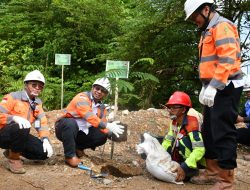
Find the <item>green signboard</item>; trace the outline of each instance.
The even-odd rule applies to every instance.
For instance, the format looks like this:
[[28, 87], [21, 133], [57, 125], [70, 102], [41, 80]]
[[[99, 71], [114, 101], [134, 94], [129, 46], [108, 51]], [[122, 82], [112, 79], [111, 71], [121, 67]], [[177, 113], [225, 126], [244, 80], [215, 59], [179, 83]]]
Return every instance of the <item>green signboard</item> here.
[[129, 70], [129, 61], [121, 61], [107, 60], [106, 63], [106, 71], [111, 71], [107, 73], [107, 76], [111, 78], [128, 78]]
[[58, 65], [70, 65], [71, 63], [71, 54], [55, 54], [55, 64]]

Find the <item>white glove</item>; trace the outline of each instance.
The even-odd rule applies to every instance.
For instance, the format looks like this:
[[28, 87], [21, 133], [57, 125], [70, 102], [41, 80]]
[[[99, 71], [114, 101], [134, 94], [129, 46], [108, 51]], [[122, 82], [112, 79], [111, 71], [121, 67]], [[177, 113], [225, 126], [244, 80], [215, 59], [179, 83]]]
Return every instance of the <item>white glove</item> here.
[[13, 116], [13, 118], [12, 118], [14, 122], [16, 122], [19, 126], [20, 129], [27, 129], [31, 127], [31, 126], [30, 122], [26, 119], [22, 117], [18, 116]]
[[119, 138], [119, 135], [123, 134], [124, 130], [124, 126], [116, 124], [121, 122], [119, 121], [115, 121], [111, 123], [107, 123], [107, 124], [106, 128], [118, 138]]
[[199, 102], [204, 105], [204, 97], [205, 87], [203, 86], [200, 92], [199, 97]]
[[47, 156], [48, 158], [52, 156], [53, 155], [53, 151], [52, 147], [47, 138], [43, 139], [43, 148], [44, 152], [47, 152]]
[[209, 85], [208, 86], [205, 90], [203, 98], [204, 105], [208, 105], [206, 106], [211, 107], [214, 105], [214, 99], [217, 92], [217, 89]]
[[114, 111], [110, 112], [107, 118], [109, 122], [115, 121], [114, 120], [115, 117], [114, 116]]

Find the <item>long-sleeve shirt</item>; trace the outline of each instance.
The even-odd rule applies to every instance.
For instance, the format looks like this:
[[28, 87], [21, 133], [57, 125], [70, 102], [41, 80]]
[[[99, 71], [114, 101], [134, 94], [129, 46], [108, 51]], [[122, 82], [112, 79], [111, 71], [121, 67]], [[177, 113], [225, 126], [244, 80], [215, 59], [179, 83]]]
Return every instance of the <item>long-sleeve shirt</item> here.
[[[206, 85], [208, 84], [222, 91], [227, 84], [229, 80], [237, 80], [242, 79], [243, 74], [240, 68], [240, 60], [241, 56], [240, 47], [240, 41], [238, 33], [237, 28], [232, 22], [216, 13], [215, 14], [209, 24], [207, 28], [203, 33], [200, 40], [199, 47], [200, 56], [199, 73], [201, 81]], [[236, 89], [238, 84], [235, 81]], [[239, 85], [242, 86], [242, 84]]]
[[34, 101], [32, 101], [32, 103], [24, 89], [23, 91], [12, 92], [12, 93], [5, 95], [0, 103], [0, 128], [2, 128], [14, 121], [13, 120], [13, 116], [19, 116], [27, 119], [32, 125], [35, 121], [39, 123], [39, 125], [35, 126], [37, 131], [38, 131], [39, 137], [48, 137], [50, 133], [49, 130], [47, 123], [47, 119], [45, 115], [44, 111], [42, 107], [42, 101], [38, 98], [36, 97]]
[[[181, 163], [180, 164], [184, 171], [187, 171], [188, 168], [196, 169], [197, 168], [197, 164], [203, 157], [205, 153], [205, 149], [202, 136], [200, 130], [200, 129], [197, 117], [187, 115], [186, 116], [183, 120], [182, 124], [178, 126], [174, 120], [170, 126], [169, 130], [163, 141], [162, 145], [165, 149], [167, 151], [171, 154], [172, 154], [172, 150], [176, 148], [177, 149], [179, 154], [182, 158], [181, 160], [185, 160]], [[175, 139], [176, 139], [176, 143], [174, 144]]]
[[247, 100], [245, 103], [244, 108], [239, 115], [244, 118], [244, 123], [246, 123], [248, 128], [250, 128], [250, 100]]
[[74, 97], [68, 105], [65, 110], [65, 115], [62, 117], [73, 118], [74, 118], [78, 124], [80, 130], [81, 130], [87, 134], [88, 134], [88, 128], [94, 126], [92, 127], [100, 128], [101, 132], [108, 133], [108, 131], [106, 128], [107, 122], [106, 115], [107, 111], [104, 104], [100, 103], [102, 102], [95, 103], [92, 96], [91, 92], [81, 92]]

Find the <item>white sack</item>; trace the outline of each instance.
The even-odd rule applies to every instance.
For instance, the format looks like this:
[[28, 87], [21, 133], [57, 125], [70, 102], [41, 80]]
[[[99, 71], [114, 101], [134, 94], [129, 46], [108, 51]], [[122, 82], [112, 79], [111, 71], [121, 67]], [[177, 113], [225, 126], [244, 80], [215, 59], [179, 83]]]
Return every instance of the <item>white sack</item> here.
[[149, 172], [156, 178], [163, 181], [178, 184], [183, 184], [183, 182], [176, 182], [175, 179], [177, 174], [170, 171], [174, 171], [179, 165], [177, 162], [173, 161], [172, 160], [170, 155], [161, 145], [158, 140], [147, 133], [143, 133], [144, 140], [145, 141], [138, 145], [136, 145], [136, 149], [139, 155], [140, 154], [144, 153], [147, 155], [146, 162], [146, 167]]

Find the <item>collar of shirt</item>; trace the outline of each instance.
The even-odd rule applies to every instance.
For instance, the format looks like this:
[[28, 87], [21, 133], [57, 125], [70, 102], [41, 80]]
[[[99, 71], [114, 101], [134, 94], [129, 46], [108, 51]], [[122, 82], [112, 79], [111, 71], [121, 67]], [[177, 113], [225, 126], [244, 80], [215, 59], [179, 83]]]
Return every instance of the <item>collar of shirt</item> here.
[[91, 92], [90, 94], [90, 99], [92, 103], [92, 107], [97, 107], [101, 105], [102, 103], [102, 101], [97, 101], [99, 102], [95, 103], [94, 98]]
[[40, 99], [36, 97], [35, 100], [31, 100], [28, 95], [26, 91], [24, 90], [22, 91], [21, 92], [21, 98], [23, 101], [32, 102], [36, 104], [41, 104], [42, 103]]
[[184, 126], [188, 124], [187, 114], [186, 113], [183, 119], [182, 126]]
[[208, 25], [206, 30], [208, 30], [214, 26], [217, 22], [220, 16], [217, 12], [216, 12], [213, 17], [209, 23], [209, 25]]
[[179, 133], [180, 129], [181, 131], [182, 126], [184, 126], [188, 124], [187, 115], [184, 116], [184, 117], [181, 125], [177, 125], [173, 123], [175, 122], [173, 120], [172, 126], [173, 130], [176, 134]]
[[92, 101], [92, 108], [95, 108], [100, 107], [101, 104], [98, 102], [99, 103], [95, 103], [95, 101]]

